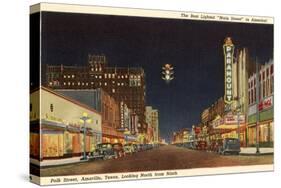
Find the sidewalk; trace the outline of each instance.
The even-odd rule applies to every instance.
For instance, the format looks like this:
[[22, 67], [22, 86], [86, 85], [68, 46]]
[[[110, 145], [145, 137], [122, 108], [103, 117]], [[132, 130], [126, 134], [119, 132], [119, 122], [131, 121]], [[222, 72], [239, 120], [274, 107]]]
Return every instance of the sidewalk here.
[[[240, 155], [256, 155], [256, 147], [241, 147], [241, 150]], [[260, 152], [259, 156], [260, 155], [273, 155], [274, 153], [274, 148], [259, 148]]]
[[60, 159], [44, 160], [39, 163], [39, 161], [35, 159], [30, 158], [30, 163], [41, 167], [45, 167], [54, 166], [70, 164], [86, 162], [87, 161], [81, 161], [80, 158], [82, 157], [74, 157], [70, 158]]

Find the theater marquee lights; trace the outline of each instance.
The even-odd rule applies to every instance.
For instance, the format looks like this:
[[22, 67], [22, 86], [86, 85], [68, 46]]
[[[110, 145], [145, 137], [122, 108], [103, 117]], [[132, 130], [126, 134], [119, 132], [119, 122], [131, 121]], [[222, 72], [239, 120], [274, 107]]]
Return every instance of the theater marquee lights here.
[[230, 104], [233, 102], [233, 87], [232, 72], [233, 56], [234, 50], [234, 46], [230, 37], [227, 37], [223, 46], [225, 61], [225, 95], [224, 97], [225, 103]]

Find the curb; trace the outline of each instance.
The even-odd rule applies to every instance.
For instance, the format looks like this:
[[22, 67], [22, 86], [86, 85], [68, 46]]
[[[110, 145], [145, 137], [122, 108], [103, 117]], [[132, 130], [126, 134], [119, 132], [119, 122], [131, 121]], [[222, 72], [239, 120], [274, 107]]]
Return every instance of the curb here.
[[274, 152], [270, 152], [268, 153], [262, 153], [258, 154], [254, 153], [241, 153], [238, 155], [247, 156], [259, 156], [270, 155], [274, 155]]

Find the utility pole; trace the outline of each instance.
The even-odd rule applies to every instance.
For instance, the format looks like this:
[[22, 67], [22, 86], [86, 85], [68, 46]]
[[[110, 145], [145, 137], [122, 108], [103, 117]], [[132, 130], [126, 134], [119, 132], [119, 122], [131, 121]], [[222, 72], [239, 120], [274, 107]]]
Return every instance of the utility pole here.
[[259, 145], [259, 105], [260, 101], [259, 98], [260, 100], [259, 92], [260, 88], [259, 77], [260, 73], [259, 75], [259, 66], [257, 58], [256, 59], [256, 154], [260, 154]]

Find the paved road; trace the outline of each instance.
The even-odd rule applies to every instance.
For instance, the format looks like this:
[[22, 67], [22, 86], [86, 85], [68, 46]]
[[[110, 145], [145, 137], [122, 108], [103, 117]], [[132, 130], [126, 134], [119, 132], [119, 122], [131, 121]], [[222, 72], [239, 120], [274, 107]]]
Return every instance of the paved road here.
[[76, 164], [70, 165], [53, 167], [41, 169], [41, 176], [51, 176], [74, 175], [94, 174], [105, 173], [146, 171], [153, 170], [185, 169], [205, 167], [214, 167], [231, 166], [246, 165], [269, 164], [273, 163], [273, 155], [259, 156], [221, 156], [215, 153], [202, 151], [188, 150], [190, 149], [175, 147], [177, 146], [167, 145], [169, 146], [164, 146], [147, 151], [140, 152], [133, 155], [128, 155], [122, 158], [103, 161], [104, 160], [99, 160]]

